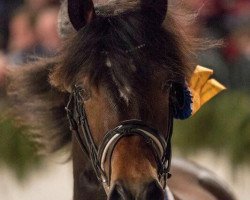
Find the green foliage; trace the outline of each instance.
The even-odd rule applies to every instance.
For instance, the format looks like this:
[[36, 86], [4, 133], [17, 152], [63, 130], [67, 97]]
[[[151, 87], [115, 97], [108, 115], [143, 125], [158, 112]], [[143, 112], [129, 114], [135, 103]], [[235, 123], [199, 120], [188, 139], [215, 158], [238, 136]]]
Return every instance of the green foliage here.
[[174, 130], [174, 145], [180, 149], [182, 153], [190, 153], [202, 149], [209, 149], [218, 152], [228, 153], [234, 166], [250, 161], [250, 95], [245, 92], [224, 92], [202, 107], [200, 111], [191, 118], [185, 121], [177, 121]]
[[39, 166], [41, 159], [36, 153], [36, 149], [34, 144], [29, 139], [26, 133], [27, 133], [28, 129], [24, 127], [17, 127], [14, 120], [6, 117], [0, 116], [0, 166], [6, 166], [10, 168], [16, 175], [19, 180], [23, 180], [26, 176], [30, 170]]

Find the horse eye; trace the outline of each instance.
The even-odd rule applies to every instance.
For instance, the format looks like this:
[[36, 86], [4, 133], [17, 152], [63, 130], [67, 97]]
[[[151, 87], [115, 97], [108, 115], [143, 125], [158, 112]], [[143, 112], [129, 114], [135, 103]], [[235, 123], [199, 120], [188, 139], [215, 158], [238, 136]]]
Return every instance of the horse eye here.
[[79, 96], [82, 101], [85, 101], [89, 99], [90, 98], [90, 94], [89, 90], [86, 89], [81, 86], [77, 85], [75, 87], [75, 91]]
[[168, 81], [162, 84], [162, 91], [164, 92], [168, 92], [169, 90], [172, 86], [172, 82]]

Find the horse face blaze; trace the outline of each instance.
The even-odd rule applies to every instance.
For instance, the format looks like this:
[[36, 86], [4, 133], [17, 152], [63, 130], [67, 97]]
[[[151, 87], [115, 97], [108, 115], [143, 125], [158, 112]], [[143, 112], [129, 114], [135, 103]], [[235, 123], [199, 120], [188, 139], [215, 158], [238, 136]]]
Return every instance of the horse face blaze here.
[[[141, 199], [153, 199], [151, 194], [155, 193], [159, 194], [158, 196], [163, 196], [163, 190], [158, 180], [157, 166], [155, 160], [151, 147], [146, 143], [142, 136], [135, 135], [122, 137], [117, 143], [113, 150], [110, 163], [105, 162], [105, 173], [111, 177], [109, 177], [110, 183], [109, 187], [106, 191], [108, 194], [110, 200], [119, 198], [130, 199], [128, 195], [132, 195], [133, 198], [137, 197], [141, 197]], [[137, 114], [132, 111], [128, 110], [127, 116], [130, 118], [122, 118], [117, 112], [116, 108], [113, 107], [108, 95], [107, 91], [103, 88], [90, 87], [91, 93], [90, 98], [85, 103], [85, 108], [88, 118], [88, 122], [96, 144], [100, 144], [106, 132], [119, 125], [122, 120], [135, 119]], [[164, 109], [167, 109], [167, 97], [162, 98], [164, 102], [161, 103], [149, 100], [153, 104], [166, 107], [164, 108], [158, 106], [156, 111], [154, 120], [151, 124], [157, 124], [158, 118], [167, 118]], [[164, 130], [166, 129], [166, 124], [162, 126], [159, 124], [157, 128]], [[159, 95], [163, 92], [154, 92]]]

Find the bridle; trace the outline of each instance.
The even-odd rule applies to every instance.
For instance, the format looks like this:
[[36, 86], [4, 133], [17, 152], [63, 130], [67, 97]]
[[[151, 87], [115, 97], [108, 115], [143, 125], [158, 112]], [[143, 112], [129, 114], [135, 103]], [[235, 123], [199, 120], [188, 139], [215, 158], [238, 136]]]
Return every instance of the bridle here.
[[[170, 107], [168, 127], [167, 134], [167, 138], [164, 138], [157, 130], [146, 124], [140, 120], [133, 119], [121, 122], [118, 126], [111, 130], [106, 133], [102, 141], [99, 146], [95, 144], [88, 122], [84, 106], [84, 100], [82, 96], [83, 88], [76, 86], [75, 85], [70, 95], [69, 100], [66, 107], [65, 107], [70, 125], [70, 129], [72, 133], [76, 138], [82, 151], [87, 155], [91, 162], [96, 175], [98, 180], [104, 185], [104, 189], [109, 189], [110, 184], [111, 168], [111, 160], [113, 151], [116, 145], [121, 138], [133, 135], [141, 136], [148, 145], [152, 151], [157, 165], [158, 174], [158, 178], [164, 189], [166, 186], [167, 179], [171, 177], [170, 171], [172, 151], [171, 146], [171, 140], [173, 128], [173, 115]], [[104, 167], [104, 162], [108, 162], [108, 173], [105, 172]]]
[[[70, 125], [70, 129], [72, 133], [76, 138], [79, 144], [82, 151], [87, 155], [90, 160], [92, 164], [93, 169], [95, 172], [98, 180], [108, 188], [110, 184], [110, 164], [113, 151], [117, 143], [121, 138], [133, 135], [141, 136], [151, 149], [157, 164], [158, 170], [158, 177], [164, 189], [165, 188], [167, 179], [171, 177], [170, 171], [172, 150], [171, 149], [171, 140], [173, 128], [173, 117], [170, 111], [169, 113], [169, 124], [168, 129], [167, 138], [164, 138], [157, 130], [146, 124], [143, 121], [134, 119], [121, 122], [121, 124], [113, 129], [109, 131], [105, 134], [104, 138], [98, 148], [93, 139], [89, 126], [83, 102], [83, 98], [81, 94], [83, 88], [75, 86], [70, 96], [66, 107], [65, 107]], [[109, 167], [108, 174], [105, 173], [104, 166], [105, 161], [109, 162], [108, 169]]]

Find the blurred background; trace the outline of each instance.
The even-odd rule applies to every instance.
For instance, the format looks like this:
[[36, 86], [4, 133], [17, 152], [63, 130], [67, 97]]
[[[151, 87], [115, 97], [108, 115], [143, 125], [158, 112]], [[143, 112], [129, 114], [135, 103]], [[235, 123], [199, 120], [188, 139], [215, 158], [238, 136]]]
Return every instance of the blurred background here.
[[[228, 89], [205, 105], [195, 116], [188, 120], [176, 122], [174, 132], [174, 155], [188, 158], [212, 170], [231, 187], [239, 199], [250, 199], [250, 192], [249, 188], [250, 182], [250, 0], [183, 0], [184, 7], [198, 14], [197, 20], [188, 31], [196, 35], [211, 39], [223, 39], [225, 43], [221, 48], [212, 49], [202, 52], [197, 52], [199, 64], [215, 70], [215, 78], [224, 84]], [[5, 75], [8, 67], [12, 69], [16, 68], [38, 56], [43, 57], [54, 56], [62, 43], [57, 34], [57, 16], [59, 9], [59, 0], [0, 0], [0, 136], [0, 199], [9, 200], [59, 199], [64, 200], [72, 199], [72, 171], [71, 162], [65, 163], [68, 157], [67, 152], [60, 152], [55, 155], [44, 158], [36, 155], [35, 147], [26, 134], [27, 128], [18, 126], [13, 119], [7, 117], [6, 111], [7, 103], [5, 98], [6, 94], [5, 87], [6, 82]]]

